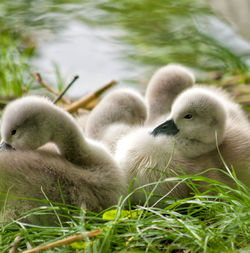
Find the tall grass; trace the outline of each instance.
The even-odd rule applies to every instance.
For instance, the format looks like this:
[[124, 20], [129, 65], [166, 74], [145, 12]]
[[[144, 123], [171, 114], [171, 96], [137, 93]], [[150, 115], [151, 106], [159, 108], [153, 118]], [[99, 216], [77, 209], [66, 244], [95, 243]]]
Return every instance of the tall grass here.
[[[60, 221], [57, 226], [39, 226], [23, 223], [21, 219], [9, 223], [2, 226], [0, 240], [0, 252], [7, 252], [12, 244], [16, 236], [20, 233], [23, 234], [20, 248], [25, 249], [27, 242], [34, 246], [47, 242], [46, 243], [60, 239], [76, 233], [98, 229], [102, 229], [102, 234], [93, 239], [88, 239], [48, 251], [51, 252], [166, 252], [248, 252], [250, 245], [250, 191], [236, 179], [237, 188], [233, 189], [222, 183], [197, 175], [183, 176], [171, 179], [176, 182], [185, 180], [189, 183], [191, 187], [196, 188], [195, 194], [191, 197], [184, 199], [167, 199], [165, 208], [150, 207], [146, 205], [142, 206], [136, 206], [131, 209], [124, 208], [125, 199], [121, 200], [117, 206], [109, 209], [97, 214], [75, 208], [69, 206], [55, 205], [48, 207], [44, 207], [28, 212], [26, 216], [37, 214], [42, 215], [49, 213], [56, 213]], [[198, 181], [205, 182], [207, 186], [205, 191], [200, 192], [195, 184]], [[64, 212], [64, 218], [67, 217], [67, 222], [62, 221], [59, 214], [59, 210]]]
[[209, 33], [203, 28], [208, 25], [203, 22], [209, 17], [216, 17], [207, 2], [202, 0], [191, 0], [177, 1], [173, 0], [163, 1], [157, 1], [143, 0], [139, 1], [127, 0], [120, 2], [113, 0], [104, 1], [98, 0], [93, 3], [92, 11], [93, 15], [89, 15], [89, 20], [95, 24], [108, 26], [112, 29], [123, 30], [118, 35], [114, 35], [117, 40], [131, 46], [123, 51], [123, 56], [129, 58], [142, 64], [160, 66], [170, 63], [175, 62], [181, 63], [194, 68], [205, 71], [211, 71], [219, 70], [224, 73], [241, 74], [249, 71], [249, 66], [245, 60], [249, 57], [246, 55], [240, 55], [217, 40], [215, 34]]
[[[207, 24], [199, 25], [208, 17], [216, 17], [205, 0], [170, 0], [166, 1], [162, 0], [157, 1], [145, 0], [138, 1], [130, 0], [119, 1], [109, 0], [98, 0], [94, 1], [86, 0], [60, 1], [56, 0], [52, 1], [45, 0], [37, 6], [26, 0], [22, 0], [14, 2], [4, 0], [1, 3], [0, 26], [0, 96], [19, 96], [23, 94], [23, 90], [29, 89], [32, 85], [31, 72], [32, 57], [36, 52], [36, 47], [27, 45], [27, 41], [35, 39], [39, 42], [48, 32], [55, 35], [67, 26], [72, 21], [99, 28], [104, 27], [113, 31], [113, 43], [122, 44], [118, 57], [125, 61], [130, 61], [144, 67], [145, 72], [140, 75], [145, 75], [148, 79], [156, 67], [165, 65], [168, 63], [177, 62], [202, 71], [220, 71], [221, 76], [229, 76], [240, 75], [242, 83], [249, 81], [250, 69], [246, 61], [250, 55], [239, 55], [218, 40], [212, 33], [208, 33], [204, 28]], [[61, 72], [55, 66], [55, 75], [57, 79], [59, 91], [63, 84]], [[210, 75], [204, 75], [207, 82], [216, 82]], [[137, 82], [139, 80], [125, 80], [130, 81]]]
[[145, 0], [138, 1], [130, 0], [119, 1], [113, 0], [95, 0], [97, 1], [83, 0], [62, 1], [54, 0], [53, 1], [45, 0], [39, 4], [40, 8], [36, 8], [36, 5], [26, 0], [22, 0], [10, 3], [9, 1], [3, 0], [1, 4], [1, 8], [7, 15], [3, 19], [0, 12], [0, 23], [3, 27], [6, 23], [15, 31], [17, 26], [20, 34], [23, 30], [37, 37], [42, 37], [44, 32], [48, 31], [55, 34], [63, 29], [71, 22], [80, 22], [95, 27], [104, 27], [111, 30], [116, 44], [122, 44], [124, 49], [117, 56], [141, 65], [155, 69], [156, 66], [161, 66], [168, 63], [177, 62], [204, 71], [216, 71], [220, 70], [222, 73], [234, 75], [243, 74], [249, 74], [249, 66], [246, 62], [249, 58], [249, 54], [241, 55], [229, 48], [218, 40], [213, 32], [209, 32], [205, 29], [209, 22], [203, 22], [210, 17], [216, 18], [212, 10], [207, 1], [201, 0], [161, 0], [157, 1]]
[[32, 53], [32, 49], [23, 47], [21, 40], [15, 37], [5, 33], [1, 33], [0, 38], [0, 96], [3, 97], [21, 96], [24, 91], [28, 90], [31, 86], [32, 81], [31, 74], [31, 67], [29, 61]]

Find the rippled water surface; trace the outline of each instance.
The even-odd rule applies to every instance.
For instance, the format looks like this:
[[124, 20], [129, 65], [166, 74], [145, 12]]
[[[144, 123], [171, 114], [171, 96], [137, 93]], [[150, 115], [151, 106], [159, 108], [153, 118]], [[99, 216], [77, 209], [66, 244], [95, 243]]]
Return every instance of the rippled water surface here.
[[172, 62], [179, 62], [200, 71], [233, 69], [240, 71], [248, 65], [250, 48], [249, 43], [233, 30], [229, 24], [215, 15], [205, 1], [187, 1], [162, 0], [158, 1], [144, 0], [138, 1], [126, 0], [122, 1], [108, 0], [75, 0], [71, 1], [27, 0], [12, 1], [2, 0], [0, 4], [0, 20], [2, 28], [19, 33], [25, 34], [36, 47], [36, 55], [33, 59], [34, 70], [40, 72], [50, 83], [56, 83], [56, 77], [55, 72], [58, 68], [64, 80], [71, 80], [74, 75], [80, 75], [80, 79], [70, 91], [70, 95], [76, 97], [94, 90], [113, 79], [120, 81], [122, 84], [145, 83], [157, 67]]

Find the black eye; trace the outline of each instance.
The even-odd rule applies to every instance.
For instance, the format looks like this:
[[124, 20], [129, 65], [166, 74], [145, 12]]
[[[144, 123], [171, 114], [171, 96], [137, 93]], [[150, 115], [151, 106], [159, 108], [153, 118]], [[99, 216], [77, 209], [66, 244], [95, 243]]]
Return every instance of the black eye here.
[[192, 118], [192, 114], [188, 114], [183, 117], [186, 119], [191, 119]]
[[11, 135], [15, 135], [16, 134], [16, 130], [15, 129], [11, 131]]

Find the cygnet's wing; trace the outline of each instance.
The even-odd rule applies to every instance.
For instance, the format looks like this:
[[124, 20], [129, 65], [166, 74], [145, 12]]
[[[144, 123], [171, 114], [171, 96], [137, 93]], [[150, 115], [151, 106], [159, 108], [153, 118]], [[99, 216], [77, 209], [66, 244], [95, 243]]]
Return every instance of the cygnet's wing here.
[[[44, 152], [32, 151], [27, 152], [21, 151], [6, 151], [0, 153], [0, 207], [2, 214], [1, 218], [5, 217], [8, 221], [12, 219], [16, 219], [22, 213], [39, 206], [50, 205], [43, 202], [39, 202], [39, 200], [46, 200], [46, 196], [52, 202], [64, 203], [78, 207], [82, 206], [93, 211], [99, 211], [116, 204], [124, 189], [123, 188], [118, 175], [115, 169], [102, 167], [90, 169], [76, 166], [59, 156], [54, 154]], [[38, 201], [23, 199], [28, 198], [37, 199]], [[5, 206], [5, 200], [7, 196], [7, 206]], [[35, 222], [40, 222], [41, 216]]]

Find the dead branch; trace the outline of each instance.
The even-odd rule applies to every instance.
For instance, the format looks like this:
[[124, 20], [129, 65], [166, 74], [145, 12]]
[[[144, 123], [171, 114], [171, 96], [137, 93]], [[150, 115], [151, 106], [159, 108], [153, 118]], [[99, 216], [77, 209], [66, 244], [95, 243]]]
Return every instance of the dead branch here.
[[70, 236], [66, 238], [50, 243], [46, 245], [40, 246], [27, 250], [23, 251], [23, 253], [34, 253], [36, 252], [48, 250], [53, 248], [66, 245], [74, 242], [77, 241], [81, 240], [87, 237], [91, 237], [96, 236], [100, 234], [101, 234], [101, 230], [96, 230], [83, 234], [81, 234]]
[[96, 105], [100, 102], [100, 99], [99, 98], [95, 98], [89, 102], [85, 107], [85, 109], [90, 110], [94, 109]]
[[[36, 80], [40, 83], [40, 85], [47, 89], [48, 91], [57, 96], [59, 95], [58, 92], [48, 85], [42, 78], [40, 73], [34, 73], [34, 76]], [[70, 100], [64, 97], [62, 97], [62, 99], [65, 103], [70, 104], [71, 102]]]
[[72, 113], [76, 112], [79, 108], [84, 107], [88, 104], [93, 100], [97, 98], [105, 91], [113, 86], [117, 84], [117, 82], [116, 81], [112, 81], [110, 82], [99, 89], [93, 93], [86, 96], [74, 102], [65, 109], [67, 111], [71, 113]]
[[68, 90], [74, 83], [79, 77], [78, 75], [76, 76], [75, 76], [71, 82], [67, 85], [65, 87], [62, 91], [53, 102], [55, 104], [59, 101]]

